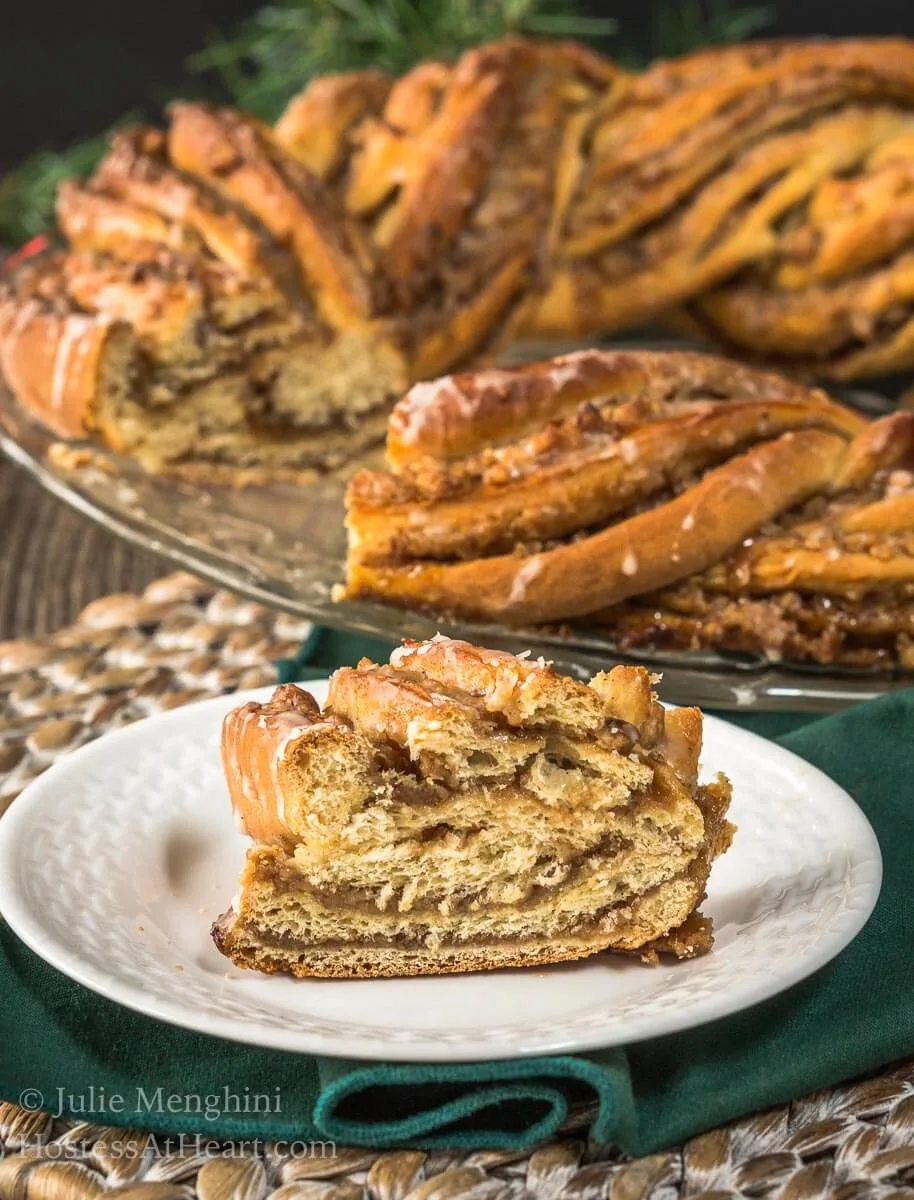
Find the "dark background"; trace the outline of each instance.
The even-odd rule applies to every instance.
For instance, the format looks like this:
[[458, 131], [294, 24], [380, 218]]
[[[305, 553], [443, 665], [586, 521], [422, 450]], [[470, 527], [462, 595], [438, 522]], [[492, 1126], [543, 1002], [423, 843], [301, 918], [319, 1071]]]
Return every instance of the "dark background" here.
[[[126, 111], [148, 105], [151, 90], [163, 96], [182, 90], [184, 58], [203, 44], [207, 31], [217, 27], [228, 29], [258, 6], [251, 0], [67, 0], [0, 0], [0, 173], [39, 146], [58, 147], [101, 130]], [[769, 33], [790, 36], [811, 35], [914, 34], [914, 6], [907, 0], [775, 0], [779, 18]], [[610, 4], [592, 0], [581, 8], [616, 18], [629, 37], [645, 36], [650, 24], [651, 0], [618, 0]]]

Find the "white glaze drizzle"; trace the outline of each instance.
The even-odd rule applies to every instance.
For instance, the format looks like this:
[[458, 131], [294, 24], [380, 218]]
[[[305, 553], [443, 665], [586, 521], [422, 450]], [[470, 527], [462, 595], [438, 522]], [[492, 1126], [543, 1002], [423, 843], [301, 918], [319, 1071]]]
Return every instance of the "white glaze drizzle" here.
[[541, 557], [537, 555], [532, 557], [515, 573], [509, 595], [509, 603], [516, 603], [522, 600], [525, 596], [529, 585], [532, 581], [543, 569], [543, 565]]
[[398, 420], [400, 440], [406, 444], [413, 444], [420, 439], [428, 423], [431, 412], [442, 397], [449, 396], [462, 412], [466, 412], [469, 398], [457, 385], [452, 375], [447, 375], [437, 380], [421, 382], [414, 385], [395, 410], [395, 415]]
[[33, 299], [27, 302], [18, 310], [10, 328], [8, 336], [11, 340], [19, 336], [33, 317], [37, 314], [39, 306], [37, 301]]
[[624, 575], [631, 577], [635, 575], [639, 569], [639, 565], [637, 557], [632, 549], [628, 549], [623, 559], [621, 565], [621, 570]]
[[278, 820], [285, 826], [286, 820], [285, 796], [280, 784], [279, 769], [285, 759], [288, 749], [303, 736], [329, 727], [329, 722], [324, 721], [314, 722], [294, 711], [282, 711], [271, 715], [272, 722], [286, 729], [285, 734], [278, 743], [274, 751], [271, 764], [271, 773]]
[[90, 318], [71, 316], [67, 321], [56, 350], [50, 397], [50, 406], [53, 411], [59, 411], [63, 405], [67, 380], [67, 374], [73, 352], [79, 338], [85, 334], [93, 323]]

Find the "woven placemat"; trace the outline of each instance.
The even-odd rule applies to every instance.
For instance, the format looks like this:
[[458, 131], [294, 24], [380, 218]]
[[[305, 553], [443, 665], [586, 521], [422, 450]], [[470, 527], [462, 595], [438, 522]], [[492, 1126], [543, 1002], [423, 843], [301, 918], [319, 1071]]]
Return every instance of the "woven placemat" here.
[[[610, 1150], [568, 1137], [526, 1153], [367, 1152], [326, 1143], [290, 1146], [175, 1138], [66, 1120], [0, 1102], [0, 1200], [82, 1200], [101, 1196], [127, 1200], [384, 1200], [561, 1200], [671, 1200], [675, 1197], [776, 1197], [786, 1200], [826, 1197], [844, 1200], [914, 1199], [914, 1060], [871, 1080], [830, 1089], [716, 1130], [662, 1154], [625, 1162]], [[176, 574], [154, 582], [140, 595], [111, 595], [88, 606], [75, 624], [52, 635], [0, 643], [0, 811], [58, 757], [110, 729], [196, 699], [275, 681], [274, 659], [295, 655], [310, 626], [207, 586], [189, 575]]]

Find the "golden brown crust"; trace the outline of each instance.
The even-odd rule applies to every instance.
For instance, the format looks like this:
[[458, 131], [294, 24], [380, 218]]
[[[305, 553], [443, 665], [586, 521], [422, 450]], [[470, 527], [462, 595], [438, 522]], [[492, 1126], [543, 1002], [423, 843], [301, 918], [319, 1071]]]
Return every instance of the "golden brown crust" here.
[[490, 453], [450, 469], [423, 463], [394, 477], [362, 471], [350, 483], [347, 499], [352, 559], [366, 563], [420, 559], [470, 558], [509, 551], [518, 544], [561, 538], [604, 523], [662, 491], [688, 486], [697, 475], [744, 448], [795, 429], [820, 428], [847, 435], [864, 427], [863, 419], [851, 411], [812, 396], [806, 400], [771, 401], [683, 402], [668, 405], [670, 414], [664, 419], [664, 404], [659, 405], [659, 419], [627, 426], [624, 407], [575, 416], [505, 453]]
[[[759, 136], [806, 115], [856, 97], [870, 101], [881, 96], [909, 100], [914, 88], [914, 47], [903, 38], [846, 41], [775, 42], [726, 48], [658, 64], [633, 81], [604, 114], [604, 124], [593, 134], [596, 145], [591, 177], [603, 184], [601, 191], [582, 189], [582, 201], [569, 221], [569, 252], [587, 253], [647, 220], [653, 220], [700, 179], [711, 174], [719, 160]], [[667, 167], [657, 186], [648, 187], [650, 164], [662, 160]]]
[[699, 337], [716, 342], [733, 353], [778, 360], [787, 367], [805, 376], [846, 380], [884, 375], [910, 367], [914, 345], [914, 319], [911, 315], [911, 302], [914, 297], [914, 256], [909, 253], [861, 278], [842, 281], [830, 287], [817, 284], [795, 292], [778, 292], [750, 277], [745, 283], [716, 289], [698, 298], [689, 306], [690, 327]]
[[116, 132], [112, 137], [109, 150], [93, 174], [91, 187], [96, 195], [109, 197], [131, 208], [146, 219], [156, 214], [166, 228], [166, 244], [176, 246], [202, 246], [218, 260], [243, 275], [265, 275], [271, 272], [263, 238], [242, 214], [223, 203], [198, 180], [175, 170], [168, 159], [164, 134], [146, 126]]
[[271, 702], [240, 707], [223, 725], [223, 757], [235, 812], [258, 841], [247, 854], [238, 896], [212, 930], [217, 947], [241, 967], [298, 975], [354, 978], [446, 973], [579, 959], [606, 949], [687, 956], [710, 948], [710, 925], [694, 918], [714, 858], [729, 845], [728, 783], [696, 784], [703, 723], [697, 710], [663, 711], [645, 670], [621, 666], [594, 678], [589, 686], [560, 676], [546, 664], [437, 637], [425, 643], [406, 643], [385, 666], [366, 661], [334, 673], [324, 713], [294, 685], [278, 689]]
[[[381, 436], [387, 407], [405, 384], [404, 361], [388, 330], [372, 319], [336, 328], [319, 316], [287, 250], [278, 249], [258, 218], [169, 160], [165, 136], [141, 128], [119, 133], [89, 184], [66, 184], [59, 195], [60, 221], [71, 242], [68, 249], [49, 255], [21, 270], [6, 286], [3, 304], [8, 311], [6, 356], [20, 400], [41, 417], [77, 406], [72, 396], [61, 402], [67, 386], [80, 402], [83, 418], [54, 428], [72, 435], [88, 421], [111, 450], [133, 455], [147, 471], [241, 484], [272, 478], [292, 478], [336, 468]], [[113, 328], [93, 374], [87, 352], [70, 385], [54, 377], [49, 334], [44, 359], [34, 351], [34, 300], [39, 310], [67, 320], [69, 332], [61, 342], [60, 362], [89, 327]], [[257, 168], [276, 165], [266, 141]], [[27, 375], [22, 360], [25, 349], [34, 359]], [[224, 121], [230, 133], [245, 122]]]
[[423, 642], [407, 640], [391, 654], [391, 665], [401, 670], [419, 672], [436, 683], [458, 689], [480, 699], [487, 712], [499, 714], [512, 726], [548, 724], [568, 724], [573, 712], [573, 722], [578, 729], [596, 730], [606, 722], [603, 700], [588, 687], [548, 669], [542, 661], [533, 661], [505, 652], [481, 648], [468, 642], [439, 636]]
[[791, 524], [784, 530], [754, 541], [706, 572], [703, 583], [712, 592], [769, 594], [795, 590], [851, 600], [881, 591], [889, 611], [905, 591], [914, 589], [914, 479], [908, 472], [881, 477], [879, 487], [861, 495], [838, 495], [820, 512]]
[[351, 146], [354, 160], [346, 165], [343, 187], [343, 202], [347, 211], [358, 217], [369, 214], [380, 208], [396, 187], [398, 177], [404, 173], [409, 157], [410, 145], [403, 135], [419, 135], [431, 125], [453, 76], [453, 66], [434, 61], [419, 64], [404, 76], [393, 82], [377, 120], [367, 119], [359, 124], [353, 132]]
[[666, 712], [661, 747], [664, 758], [683, 780], [693, 787], [697, 784], [703, 735], [703, 715], [700, 709], [693, 707], [684, 707]]
[[344, 222], [333, 213], [317, 179], [272, 140], [268, 131], [231, 109], [212, 109], [200, 104], [178, 104], [172, 107], [168, 138], [168, 152], [175, 165], [206, 180], [209, 185], [236, 202], [256, 217], [281, 244], [287, 245], [296, 258], [308, 287], [313, 288], [319, 310], [331, 324], [342, 328], [370, 317], [372, 305], [370, 290], [349, 246]]
[[[577, 620], [617, 634], [625, 645], [671, 645], [727, 649], [730, 630], [733, 649], [765, 648], [764, 613], [774, 609], [760, 598], [778, 593], [840, 598], [845, 607], [881, 593], [895, 617], [870, 640], [838, 639], [830, 643], [842, 661], [871, 653], [908, 661], [909, 624], [903, 616], [914, 586], [914, 415], [904, 410], [871, 422], [814, 391], [725, 362], [694, 355], [591, 352], [559, 361], [556, 370], [528, 368], [464, 376], [429, 387], [419, 420], [408, 405], [391, 422], [399, 446], [404, 426], [414, 435], [406, 441], [416, 456], [394, 464], [394, 472], [362, 472], [349, 483], [347, 524], [350, 534], [346, 594], [516, 626]], [[804, 634], [785, 634], [786, 622], [777, 616], [766, 634], [772, 655], [802, 648]], [[714, 633], [700, 630], [701, 595], [728, 597], [715, 605]], [[510, 425], [498, 426], [501, 414], [510, 412], [519, 440], [499, 446]], [[825, 644], [816, 634], [809, 653], [821, 661]], [[441, 460], [419, 452], [433, 447], [445, 451]], [[487, 438], [496, 446], [473, 452]], [[461, 459], [457, 447], [472, 449]]]
[[[415, 385], [393, 409], [389, 422], [387, 448], [389, 460], [398, 467], [425, 456], [440, 459], [457, 458], [540, 429], [547, 422], [576, 412], [585, 401], [603, 404], [610, 400], [623, 401], [635, 395], [647, 399], [704, 399], [726, 396], [742, 399], [761, 398], [811, 404], [810, 390], [777, 374], [759, 371], [729, 360], [688, 352], [584, 351], [508, 369], [488, 369], [459, 374]], [[846, 409], [841, 410], [845, 423], [853, 419]], [[827, 398], [820, 393], [821, 404], [828, 406]]]
[[425, 742], [442, 740], [434, 736], [446, 727], [446, 736], [468, 743], [473, 725], [478, 723], [480, 714], [476, 705], [452, 689], [441, 688], [417, 672], [403, 671], [393, 666], [377, 666], [369, 660], [362, 660], [356, 668], [340, 668], [331, 677], [327, 706], [332, 713], [353, 725], [408, 751], [412, 757], [420, 758]]
[[525, 327], [535, 335], [584, 335], [637, 325], [681, 302], [688, 303], [697, 327], [726, 348], [843, 379], [884, 372], [911, 361], [913, 333], [898, 308], [909, 307], [904, 260], [914, 241], [910, 196], [910, 113], [914, 100], [914, 45], [898, 40], [756, 44], [699, 54], [656, 66], [611, 92], [596, 120], [587, 157], [563, 227], [552, 285]]
[[176, 250], [193, 250], [194, 243], [182, 226], [172, 224], [155, 213], [126, 202], [86, 188], [74, 180], [64, 181], [58, 191], [56, 211], [59, 228], [76, 249], [89, 247], [104, 251], [113, 250], [129, 256], [135, 248], [147, 251], [149, 247], [160, 244]]
[[673, 500], [581, 540], [527, 556], [505, 555], [473, 562], [448, 564], [420, 562], [401, 567], [352, 563], [347, 587], [348, 595], [384, 597], [436, 610], [521, 625], [581, 616], [646, 591], [662, 587], [711, 565], [769, 520], [827, 486], [843, 456], [845, 441], [837, 434], [812, 430], [785, 434], [774, 442], [762, 444], [710, 472], [697, 484]]
[[588, 620], [630, 652], [649, 644], [662, 648], [721, 649], [767, 653], [773, 657], [866, 667], [914, 664], [914, 475], [911, 455], [885, 454], [886, 446], [904, 444], [911, 431], [902, 428], [913, 414], [896, 414], [877, 423], [852, 443], [847, 458], [855, 461], [846, 481], [785, 517], [778, 525], [751, 539], [711, 567], [673, 587], [634, 598], [631, 602], [593, 614]]
[[747, 587], [760, 592], [772, 592], [794, 590], [841, 596], [857, 596], [863, 591], [883, 590], [896, 585], [914, 585], [914, 556], [903, 553], [881, 562], [867, 550], [859, 552], [843, 549], [832, 546], [812, 549], [797, 545], [793, 538], [775, 538], [766, 539], [756, 552], [740, 563]]
[[577, 176], [582, 145], [595, 97], [619, 73], [606, 62], [578, 47], [511, 38], [467, 52], [453, 67], [438, 63], [422, 64], [394, 84], [381, 113], [365, 118], [350, 137], [353, 151], [334, 179], [339, 206], [354, 219], [375, 259], [380, 279], [410, 355], [413, 379], [436, 375], [474, 354], [489, 354], [508, 338], [526, 306], [531, 289], [541, 287], [548, 267], [548, 253]]
[[844, 533], [880, 533], [884, 534], [907, 533], [914, 529], [914, 494], [909, 492], [886, 496], [879, 500], [839, 515], [836, 520], [837, 527]]
[[251, 702], [231, 711], [223, 722], [221, 744], [222, 763], [233, 811], [243, 832], [260, 842], [282, 841], [292, 837], [292, 832], [286, 822], [282, 794], [281, 768], [290, 743], [325, 722], [319, 706], [310, 694], [294, 685], [285, 685], [277, 689], [266, 704]]
[[398, 283], [401, 294], [422, 286], [424, 275], [438, 256], [446, 252], [462, 223], [467, 206], [476, 195], [490, 167], [492, 154], [501, 138], [510, 110], [509, 98], [516, 53], [500, 53], [489, 47], [467, 54], [455, 69], [443, 104], [436, 115], [433, 130], [428, 129], [423, 153], [399, 190], [395, 207], [385, 218], [379, 240], [387, 273]]
[[662, 738], [667, 712], [659, 702], [653, 686], [659, 680], [645, 668], [629, 664], [620, 664], [607, 671], [601, 672], [590, 681], [590, 686], [601, 699], [608, 719], [621, 721], [639, 731], [639, 739], [646, 745], [652, 745]]
[[274, 128], [275, 139], [285, 150], [321, 179], [327, 179], [340, 168], [352, 149], [352, 133], [366, 117], [377, 114], [383, 106], [392, 85], [391, 77], [380, 71], [368, 69], [317, 78], [290, 101]]
[[794, 208], [786, 231], [752, 270], [695, 298], [689, 304], [687, 316], [695, 332], [746, 354], [782, 359], [803, 371], [823, 377], [850, 378], [888, 373], [910, 362], [914, 331], [910, 309], [914, 228], [912, 156], [914, 149], [909, 115], [893, 110], [875, 114], [851, 110], [843, 122], [870, 120], [871, 134], [867, 145], [861, 145], [852, 164], [848, 138], [837, 128], [835, 145], [845, 145], [846, 169], [823, 175], [803, 206]]
[[[167, 134], [141, 127], [119, 132], [90, 182], [60, 187], [59, 224], [71, 247], [63, 310], [127, 320], [157, 370], [167, 344], [223, 365], [225, 324], [238, 332], [232, 365], [252, 350], [238, 309], [211, 340], [204, 329], [214, 295], [222, 304], [233, 276], [246, 302], [271, 308], [270, 346], [294, 336], [315, 347], [314, 376], [324, 371], [333, 392], [351, 394], [351, 417], [379, 405], [375, 348], [382, 339], [401, 365], [389, 378], [420, 380], [490, 356], [523, 330], [562, 335], [600, 334], [660, 315], [755, 360], [767, 359], [804, 375], [848, 379], [909, 369], [914, 362], [914, 45], [902, 39], [754, 44], [697, 53], [632, 76], [575, 44], [511, 38], [467, 52], [456, 64], [425, 63], [395, 82], [371, 70], [314, 81], [272, 130], [241, 113], [194, 103], [176, 105]], [[589, 389], [649, 388], [634, 366], [583, 358], [551, 380], [535, 369], [504, 398], [499, 372], [475, 379], [478, 397], [459, 375], [434, 387], [422, 383], [404, 402], [389, 436], [392, 462], [456, 459], [518, 433], [575, 409]], [[25, 367], [22, 342], [6, 356], [16, 364], [18, 390], [38, 415], [56, 411], [41, 364]], [[328, 370], [320, 353], [344, 332], [364, 333], [366, 368], [355, 383], [338, 363], [352, 358], [347, 346]], [[158, 262], [147, 278], [111, 283], [106, 294], [85, 264], [90, 257], [100, 272]], [[138, 457], [149, 469], [210, 470], [165, 452]], [[258, 451], [238, 435], [238, 478], [262, 466]], [[309, 379], [304, 406], [320, 405], [323, 390]], [[278, 457], [273, 466], [284, 477], [306, 465]], [[14, 307], [42, 297], [17, 286]], [[168, 308], [152, 337], [152, 309]], [[442, 386], [453, 393], [450, 408], [436, 400]], [[131, 448], [123, 429], [110, 444]]]
[[462, 640], [438, 635], [421, 643], [407, 639], [391, 653], [389, 665], [378, 666], [365, 658], [354, 668], [341, 668], [332, 675], [326, 708], [362, 730], [409, 748], [416, 743], [416, 722], [432, 722], [433, 732], [450, 717], [490, 728], [524, 729], [538, 739], [546, 730], [586, 739], [621, 724], [641, 747], [667, 749], [671, 737], [681, 748], [678, 760], [697, 759], [701, 747], [702, 725], [691, 718], [692, 709], [665, 711], [652, 687], [658, 680], [642, 667], [618, 665], [584, 684], [554, 670], [548, 661], [481, 647]]
[[0, 301], [0, 368], [8, 385], [22, 404], [56, 433], [65, 437], [83, 437], [93, 426], [93, 411], [100, 367], [106, 344], [114, 331], [111, 321], [104, 318], [75, 312], [45, 310], [37, 299], [20, 304]]

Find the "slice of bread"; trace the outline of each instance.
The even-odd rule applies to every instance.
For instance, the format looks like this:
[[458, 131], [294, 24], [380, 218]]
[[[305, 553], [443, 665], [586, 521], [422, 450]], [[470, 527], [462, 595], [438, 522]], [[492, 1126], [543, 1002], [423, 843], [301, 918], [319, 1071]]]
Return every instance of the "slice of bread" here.
[[256, 843], [248, 853], [237, 901], [212, 929], [217, 946], [239, 966], [303, 976], [349, 977], [430, 974], [557, 962], [611, 949], [637, 952], [649, 960], [662, 951], [685, 957], [710, 947], [710, 923], [697, 915], [713, 859], [728, 846], [733, 829], [725, 819], [731, 791], [723, 776], [707, 786], [697, 782], [703, 720], [698, 709], [665, 710], [657, 701], [647, 670], [622, 666], [583, 684], [558, 674], [546, 664], [440, 637], [424, 643], [406, 642], [383, 666], [367, 661], [334, 673], [325, 710], [294, 684], [280, 688], [267, 704], [248, 703], [226, 717], [222, 758], [236, 819]]

